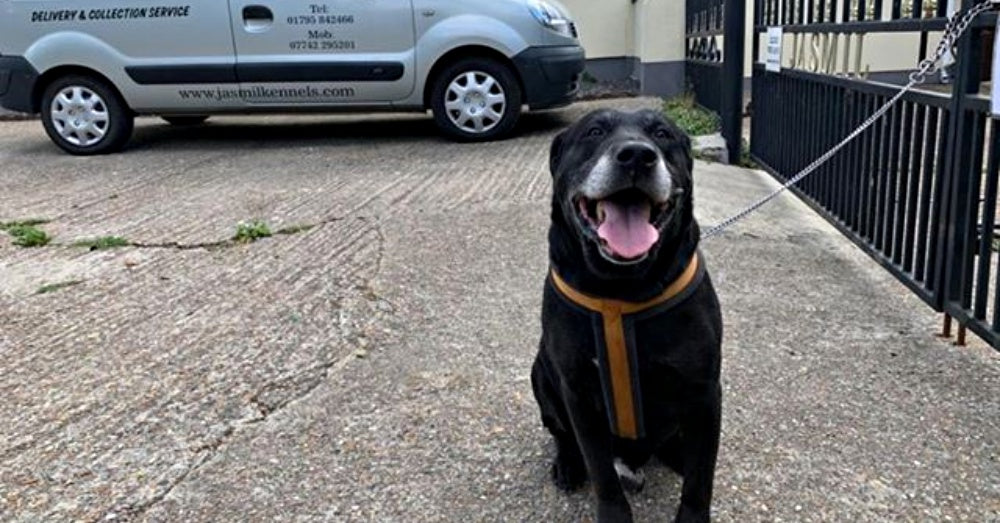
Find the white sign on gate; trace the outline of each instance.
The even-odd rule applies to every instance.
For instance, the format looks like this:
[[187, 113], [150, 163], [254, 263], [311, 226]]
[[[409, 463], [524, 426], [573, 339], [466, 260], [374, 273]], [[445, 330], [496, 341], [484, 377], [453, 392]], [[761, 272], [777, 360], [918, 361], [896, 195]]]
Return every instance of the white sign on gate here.
[[766, 50], [765, 62], [767, 71], [776, 72], [781, 72], [781, 61], [783, 42], [783, 31], [782, 27], [769, 27], [767, 31]]

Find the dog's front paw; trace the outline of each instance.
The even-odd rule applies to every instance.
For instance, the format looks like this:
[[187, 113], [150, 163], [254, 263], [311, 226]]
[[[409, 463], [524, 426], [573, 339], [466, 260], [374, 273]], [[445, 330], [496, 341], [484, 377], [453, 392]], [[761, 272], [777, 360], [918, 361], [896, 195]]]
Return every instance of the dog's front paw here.
[[615, 469], [618, 475], [621, 484], [626, 491], [634, 494], [642, 491], [645, 484], [645, 475], [640, 469], [632, 469], [621, 460], [616, 458], [614, 464]]
[[632, 523], [633, 519], [630, 507], [626, 500], [623, 497], [621, 500], [613, 502], [607, 501], [599, 501], [597, 519], [597, 523]]
[[551, 474], [554, 484], [561, 490], [565, 492], [572, 492], [582, 487], [587, 478], [585, 469], [583, 463], [579, 460], [566, 459], [561, 453], [553, 462], [551, 469]]

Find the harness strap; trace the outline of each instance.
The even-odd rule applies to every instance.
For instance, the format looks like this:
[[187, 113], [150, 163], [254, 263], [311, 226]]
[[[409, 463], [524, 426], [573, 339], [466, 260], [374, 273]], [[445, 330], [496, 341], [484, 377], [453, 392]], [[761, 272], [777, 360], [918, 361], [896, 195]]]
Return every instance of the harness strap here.
[[592, 312], [600, 314], [602, 318], [605, 355], [598, 359], [608, 367], [602, 370], [602, 379], [606, 374], [611, 384], [605, 383], [605, 397], [612, 415], [612, 430], [619, 437], [633, 439], [641, 438], [641, 405], [637, 405], [641, 400], [638, 394], [638, 376], [634, 353], [628, 348], [624, 316], [643, 312], [663, 304], [680, 295], [699, 279], [700, 254], [695, 253], [680, 276], [658, 296], [644, 302], [632, 302], [594, 297], [578, 291], [565, 282], [553, 268], [551, 272], [552, 281], [558, 292], [571, 302]]

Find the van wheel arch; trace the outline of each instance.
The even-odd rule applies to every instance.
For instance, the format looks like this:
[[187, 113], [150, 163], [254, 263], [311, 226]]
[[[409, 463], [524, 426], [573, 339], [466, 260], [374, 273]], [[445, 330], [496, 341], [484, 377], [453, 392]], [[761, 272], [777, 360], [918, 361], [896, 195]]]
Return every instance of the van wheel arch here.
[[93, 69], [81, 66], [67, 65], [69, 66], [58, 66], [48, 70], [41, 74], [35, 85], [32, 95], [32, 107], [35, 112], [40, 112], [41, 108], [42, 98], [45, 91], [54, 81], [67, 76], [74, 75], [90, 77], [105, 84], [108, 88], [112, 89], [127, 108], [127, 104], [121, 92], [117, 87], [108, 77]]
[[434, 85], [438, 76], [449, 66], [461, 60], [468, 58], [488, 58], [499, 62], [507, 66], [512, 72], [522, 92], [526, 92], [524, 83], [517, 68], [512, 60], [504, 54], [490, 47], [475, 45], [471, 45], [453, 49], [444, 54], [435, 62], [426, 78], [423, 96], [424, 109], [430, 109]]

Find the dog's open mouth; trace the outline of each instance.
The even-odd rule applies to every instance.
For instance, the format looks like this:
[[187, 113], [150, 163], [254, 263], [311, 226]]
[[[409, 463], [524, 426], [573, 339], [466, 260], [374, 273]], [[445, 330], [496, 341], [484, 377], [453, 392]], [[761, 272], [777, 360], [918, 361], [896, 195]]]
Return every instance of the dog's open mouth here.
[[577, 208], [584, 224], [590, 228], [604, 256], [614, 262], [637, 262], [643, 260], [659, 239], [660, 234], [659, 230], [669, 214], [670, 201], [656, 203], [643, 191], [636, 189], [627, 189], [598, 200], [593, 200], [583, 197], [577, 199]]

